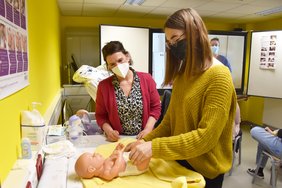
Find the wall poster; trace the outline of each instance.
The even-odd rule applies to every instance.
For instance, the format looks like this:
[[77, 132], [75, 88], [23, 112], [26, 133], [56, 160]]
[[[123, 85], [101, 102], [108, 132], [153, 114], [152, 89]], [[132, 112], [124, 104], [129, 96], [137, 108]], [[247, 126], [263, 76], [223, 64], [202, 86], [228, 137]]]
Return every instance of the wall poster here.
[[276, 67], [276, 60], [275, 62], [276, 56], [276, 43], [277, 35], [273, 34], [274, 35], [266, 36], [262, 36], [261, 39], [261, 49], [260, 64], [260, 68], [263, 69], [275, 69]]
[[0, 0], [0, 100], [12, 94], [29, 85], [28, 76], [29, 78], [28, 72], [29, 68], [28, 57], [28, 40], [26, 10], [26, 0]]
[[282, 99], [282, 89], [281, 85], [282, 75], [282, 30], [277, 30], [273, 31], [252, 31], [251, 36], [250, 59], [248, 80], [247, 95], [257, 96], [271, 98], [277, 98]]

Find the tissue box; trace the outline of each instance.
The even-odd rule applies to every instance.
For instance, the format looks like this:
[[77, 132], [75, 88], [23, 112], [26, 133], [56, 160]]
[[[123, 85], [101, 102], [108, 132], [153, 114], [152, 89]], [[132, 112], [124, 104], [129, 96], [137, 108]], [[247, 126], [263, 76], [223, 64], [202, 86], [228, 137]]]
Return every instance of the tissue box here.
[[44, 137], [46, 129], [46, 126], [44, 125], [35, 126], [35, 125], [30, 126], [28, 125], [21, 125], [22, 133], [22, 138], [26, 137], [30, 139], [33, 152], [34, 151], [38, 151], [41, 147], [44, 141]]

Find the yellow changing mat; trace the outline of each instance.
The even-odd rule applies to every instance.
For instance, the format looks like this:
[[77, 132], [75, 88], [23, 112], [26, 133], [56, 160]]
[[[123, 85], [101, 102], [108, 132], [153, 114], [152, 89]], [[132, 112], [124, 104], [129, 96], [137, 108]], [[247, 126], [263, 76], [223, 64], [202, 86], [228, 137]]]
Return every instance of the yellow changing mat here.
[[[152, 158], [149, 166], [149, 170], [144, 173], [140, 175], [134, 176], [118, 177], [110, 181], [106, 181], [95, 177], [91, 179], [81, 179], [82, 182], [85, 188], [150, 188], [154, 187], [169, 188], [173, 187], [174, 188], [201, 188], [205, 187], [205, 181], [202, 175], [196, 172], [187, 169], [183, 167], [174, 161], [165, 161], [161, 159], [156, 159]], [[109, 156], [115, 148], [118, 142], [114, 142], [116, 143], [112, 143], [98, 146], [95, 151], [99, 153], [105, 157]], [[124, 138], [118, 141], [126, 145], [136, 140], [132, 138]]]

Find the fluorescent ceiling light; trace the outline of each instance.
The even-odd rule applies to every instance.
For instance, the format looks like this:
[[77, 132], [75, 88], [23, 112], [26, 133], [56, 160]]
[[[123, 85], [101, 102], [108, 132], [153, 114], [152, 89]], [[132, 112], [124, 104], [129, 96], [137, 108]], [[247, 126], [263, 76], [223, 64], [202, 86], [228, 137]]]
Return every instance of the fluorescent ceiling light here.
[[256, 14], [264, 16], [277, 13], [282, 12], [282, 6], [278, 7], [266, 10], [254, 13]]
[[145, 0], [126, 0], [125, 3], [125, 4], [130, 5], [139, 5], [139, 6], [143, 4]]

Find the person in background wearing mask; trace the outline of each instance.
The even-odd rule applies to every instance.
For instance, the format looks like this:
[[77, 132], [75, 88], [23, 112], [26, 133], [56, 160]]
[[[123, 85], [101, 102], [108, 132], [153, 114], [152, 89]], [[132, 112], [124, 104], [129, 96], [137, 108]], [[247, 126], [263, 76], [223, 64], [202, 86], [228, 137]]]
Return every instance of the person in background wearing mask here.
[[103, 130], [106, 136], [108, 141], [117, 141], [120, 134], [127, 135], [136, 135], [139, 140], [153, 130], [154, 126], [160, 115], [161, 109], [160, 97], [156, 88], [156, 84], [155, 82], [149, 73], [137, 72], [131, 67], [132, 61], [131, 57], [128, 51], [127, 52], [120, 41], [110, 41], [102, 48], [103, 58], [107, 65], [107, 68], [114, 73], [114, 75], [101, 81], [98, 86], [96, 102], [96, 112], [95, 112], [97, 123]]
[[219, 55], [219, 51], [220, 43], [218, 38], [212, 38], [210, 41], [210, 43], [213, 55], [218, 60], [222, 63], [229, 68], [230, 72], [232, 72], [232, 69], [230, 64], [226, 57], [222, 55]]
[[166, 38], [166, 72], [164, 82], [166, 84], [173, 82], [173, 88], [168, 108], [164, 117], [159, 126], [141, 140], [139, 140], [127, 146], [125, 151], [130, 151], [130, 158], [135, 165], [140, 163], [150, 158], [161, 158], [165, 160], [175, 160], [184, 167], [198, 172], [204, 176], [206, 183], [206, 188], [221, 188], [224, 178], [224, 174], [230, 170], [232, 163], [232, 132], [234, 119], [236, 111], [236, 94], [230, 72], [225, 66], [212, 56], [207, 30], [201, 18], [197, 12], [190, 8], [178, 10], [165, 21], [164, 30]]

